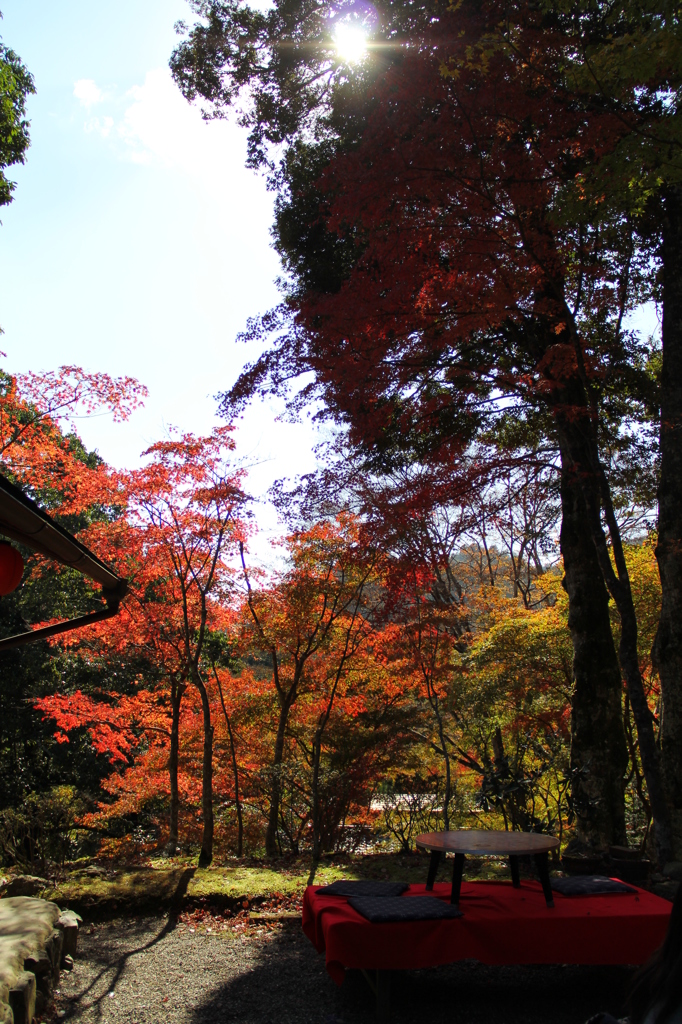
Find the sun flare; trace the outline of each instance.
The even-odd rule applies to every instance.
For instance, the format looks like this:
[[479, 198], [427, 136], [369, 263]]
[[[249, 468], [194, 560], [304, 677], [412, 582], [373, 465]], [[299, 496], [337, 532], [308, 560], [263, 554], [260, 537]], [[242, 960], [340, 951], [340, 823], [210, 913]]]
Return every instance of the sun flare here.
[[363, 26], [346, 22], [338, 22], [335, 27], [333, 33], [336, 48], [341, 59], [349, 63], [353, 63], [360, 60], [366, 55], [368, 46], [367, 32]]

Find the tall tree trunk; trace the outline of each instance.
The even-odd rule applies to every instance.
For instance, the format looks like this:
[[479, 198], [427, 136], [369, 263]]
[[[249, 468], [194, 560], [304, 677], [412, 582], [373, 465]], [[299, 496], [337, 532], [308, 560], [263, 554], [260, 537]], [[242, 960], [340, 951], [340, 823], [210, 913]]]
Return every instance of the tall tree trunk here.
[[[312, 886], [321, 854], [321, 824], [319, 782], [320, 767], [323, 735], [330, 717], [335, 697], [351, 647], [351, 628], [346, 632], [346, 641], [343, 655], [338, 665], [330, 695], [325, 709], [319, 719], [312, 746], [313, 761], [312, 786], [312, 812], [313, 834], [312, 863], [308, 884]], [[352, 621], [355, 622], [355, 617], [358, 612], [360, 603], [360, 593], [358, 599]]]
[[210, 705], [206, 688], [202, 680], [197, 676], [194, 681], [200, 694], [202, 706], [204, 739], [202, 773], [202, 806], [203, 828], [202, 844], [198, 863], [200, 868], [208, 867], [212, 860], [212, 854], [214, 827], [213, 808], [212, 771], [213, 737], [214, 730], [211, 722]]
[[668, 187], [664, 200], [663, 241], [663, 299], [660, 450], [661, 454], [661, 471], [658, 495], [658, 538], [656, 552], [662, 588], [662, 603], [659, 624], [653, 651], [654, 662], [660, 675], [663, 709], [661, 732], [661, 753], [667, 793], [671, 805], [674, 857], [682, 861], [682, 185]]
[[563, 585], [569, 597], [568, 622], [574, 649], [571, 731], [571, 786], [573, 810], [576, 816], [578, 837], [596, 851], [603, 851], [610, 845], [623, 845], [626, 841], [624, 795], [624, 777], [627, 769], [628, 755], [622, 719], [622, 680], [611, 629], [608, 605], [609, 599], [589, 527], [582, 489], [564, 458], [562, 462], [561, 487], [562, 518], [560, 541], [564, 565]]
[[265, 839], [266, 856], [275, 858], [278, 854], [277, 835], [281, 797], [281, 768], [283, 761], [285, 735], [289, 711], [295, 697], [295, 691], [293, 687], [280, 704], [280, 711], [272, 767], [270, 791], [270, 804]]
[[440, 745], [439, 753], [443, 756], [445, 764], [445, 788], [443, 802], [443, 822], [445, 831], [450, 831], [450, 824], [449, 807], [452, 795], [451, 759], [447, 744], [444, 725], [438, 698], [433, 687], [427, 684], [427, 691], [437, 724]]
[[[590, 404], [590, 383], [581, 340], [570, 311], [565, 305], [566, 322], [572, 336], [576, 372], [556, 379], [548, 378], [552, 385], [551, 399], [559, 440], [563, 467], [570, 472], [570, 483], [580, 488], [586, 513], [585, 522], [590, 534], [603, 580], [617, 608], [621, 629], [618, 656], [637, 730], [640, 757], [647, 785], [655, 829], [656, 858], [661, 865], [671, 858], [672, 846], [670, 811], [665, 791], [660, 753], [656, 743], [653, 722], [642, 679], [638, 651], [637, 620], [619, 524], [616, 517], [608, 478], [600, 460], [597, 434], [599, 413], [596, 400]], [[608, 530], [608, 540], [602, 524], [602, 511]], [[546, 352], [552, 351], [548, 342]]]
[[243, 820], [239, 788], [239, 777], [234, 738], [231, 726], [230, 718], [226, 714], [226, 720], [229, 738], [235, 791], [235, 802], [238, 825], [237, 857], [241, 858], [243, 854]]
[[[312, 799], [312, 815], [313, 835], [312, 856], [313, 868], [312, 873], [314, 878], [314, 870], [321, 857], [321, 822], [319, 788], [319, 777], [322, 741], [322, 728], [318, 728], [314, 736], [312, 750], [313, 756], [311, 789]], [[309, 884], [313, 884], [309, 879]]]
[[178, 775], [179, 749], [179, 728], [181, 703], [184, 692], [184, 685], [180, 683], [171, 683], [171, 692], [172, 720], [171, 727], [169, 760], [168, 764], [170, 783], [170, 832], [166, 850], [167, 856], [174, 856], [177, 852], [179, 836], [179, 798]]
[[[665, 791], [660, 753], [655, 737], [653, 719], [644, 688], [639, 662], [637, 620], [620, 530], [615, 513], [607, 477], [599, 459], [596, 436], [596, 425], [590, 422], [587, 413], [579, 417], [574, 414], [569, 418], [558, 416], [563, 457], [570, 463], [572, 478], [580, 486], [587, 511], [586, 517], [602, 576], [616, 605], [620, 620], [621, 632], [618, 654], [637, 730], [640, 757], [646, 781], [655, 827], [654, 835], [657, 861], [661, 866], [672, 857], [672, 837], [670, 811]], [[610, 548], [602, 523], [602, 509], [609, 530]]]
[[229, 715], [227, 711], [219, 675], [214, 664], [213, 666], [214, 674], [218, 688], [221, 703], [228, 732], [230, 747], [235, 793], [235, 802], [238, 825], [237, 857], [241, 858], [243, 851], [243, 822], [241, 804], [239, 792], [239, 777], [235, 743]]

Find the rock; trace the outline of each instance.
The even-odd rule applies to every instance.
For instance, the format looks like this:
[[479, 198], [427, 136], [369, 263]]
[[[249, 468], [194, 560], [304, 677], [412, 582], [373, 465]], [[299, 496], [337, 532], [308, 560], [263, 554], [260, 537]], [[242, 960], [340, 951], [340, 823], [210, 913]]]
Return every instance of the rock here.
[[663, 869], [663, 875], [678, 882], [682, 881], [682, 862], [673, 861], [673, 862], [666, 863]]
[[654, 894], [672, 902], [675, 898], [680, 883], [671, 880], [667, 880], [658, 884], [654, 884], [651, 886], [651, 890]]
[[35, 974], [25, 971], [19, 975], [9, 994], [9, 1003], [13, 1014], [14, 1024], [32, 1024], [36, 1011], [36, 997], [37, 991]]
[[605, 870], [605, 865], [608, 854], [606, 850], [592, 847], [587, 842], [575, 836], [566, 846], [561, 859], [561, 868], [570, 875], [581, 874], [603, 874]]
[[62, 913], [56, 923], [58, 928], [62, 931], [63, 937], [62, 958], [68, 956], [75, 957], [77, 950], [77, 945], [80, 917], [71, 911], [67, 911]]
[[[627, 883], [638, 885], [644, 884], [651, 874], [651, 862], [647, 859], [640, 856], [638, 850], [627, 851], [627, 856], [617, 857], [613, 852], [607, 866], [608, 876], [617, 878]], [[619, 848], [611, 847], [612, 851]]]
[[24, 875], [19, 875], [11, 878], [7, 884], [2, 887], [2, 897], [17, 897], [21, 896], [28, 897], [34, 896], [49, 885], [49, 881], [38, 876]]
[[64, 936], [63, 931], [57, 928], [52, 933], [46, 944], [46, 951], [50, 957], [52, 964], [52, 973], [55, 984], [58, 984], [63, 948]]
[[47, 974], [52, 974], [53, 969], [52, 958], [46, 950], [40, 950], [29, 955], [24, 961], [24, 971], [32, 972], [37, 978], [41, 978]]
[[[10, 1010], [9, 995], [20, 983], [25, 969], [25, 963], [35, 956], [34, 966], [41, 972], [41, 984], [51, 991], [53, 980], [53, 965], [49, 954], [44, 951], [50, 940], [61, 912], [55, 904], [44, 900], [27, 897], [7, 897], [0, 900], [0, 1024], [5, 1024], [5, 1017]], [[36, 953], [41, 950], [42, 956]]]
[[85, 874], [91, 877], [101, 877], [106, 874], [105, 870], [95, 865], [89, 865], [85, 870]]
[[67, 971], [71, 971], [74, 966], [74, 961], [73, 957], [69, 954], [65, 954], [62, 959], [62, 968]]
[[606, 856], [606, 849], [598, 849], [592, 846], [584, 840], [576, 836], [569, 841], [564, 850], [564, 853], [572, 857], [598, 858]]

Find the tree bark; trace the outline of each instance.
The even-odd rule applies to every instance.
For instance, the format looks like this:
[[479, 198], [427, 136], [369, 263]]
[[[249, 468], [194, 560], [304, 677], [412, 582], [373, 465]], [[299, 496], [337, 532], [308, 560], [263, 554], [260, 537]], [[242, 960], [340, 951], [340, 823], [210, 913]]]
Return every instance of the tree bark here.
[[560, 542], [564, 565], [563, 585], [569, 597], [568, 622], [574, 649], [571, 730], [571, 782], [572, 804], [576, 818], [578, 838], [597, 851], [604, 851], [611, 845], [624, 845], [626, 841], [624, 794], [624, 779], [628, 763], [628, 754], [622, 719], [622, 680], [611, 629], [608, 605], [609, 599], [587, 519], [587, 511], [581, 487], [564, 459], [562, 463], [561, 486], [562, 519]]
[[[641, 674], [638, 647], [637, 620], [620, 530], [613, 506], [608, 480], [599, 459], [596, 435], [596, 425], [586, 413], [575, 415], [580, 406], [573, 402], [573, 413], [570, 418], [561, 415], [557, 417], [562, 455], [570, 469], [572, 477], [579, 485], [587, 511], [586, 519], [603, 579], [616, 605], [620, 620], [621, 632], [618, 654], [637, 730], [640, 757], [646, 781], [655, 827], [654, 833], [657, 863], [661, 866], [672, 857], [672, 838], [670, 810], [666, 795], [660, 754], [653, 727], [653, 716], [649, 707]], [[610, 547], [602, 524], [602, 509], [608, 527]]]
[[321, 834], [319, 787], [319, 776], [322, 740], [322, 730], [318, 728], [313, 741], [313, 766], [311, 787], [312, 793], [312, 819], [313, 829], [312, 862], [315, 867], [319, 861], [321, 854]]
[[278, 856], [277, 835], [281, 797], [281, 766], [283, 762], [284, 742], [289, 711], [295, 697], [295, 690], [293, 686], [292, 688], [280, 704], [280, 712], [276, 737], [272, 768], [270, 792], [270, 804], [265, 839], [266, 856], [271, 857]]
[[178, 775], [179, 749], [179, 732], [180, 710], [184, 687], [181, 683], [171, 683], [171, 692], [172, 720], [171, 728], [169, 759], [168, 763], [170, 782], [170, 832], [166, 850], [167, 856], [173, 856], [177, 853], [179, 834], [179, 798]]
[[443, 822], [445, 831], [450, 831], [449, 805], [452, 797], [451, 759], [447, 746], [443, 720], [440, 710], [438, 697], [432, 685], [427, 682], [427, 695], [436, 719], [439, 739], [441, 745], [439, 752], [443, 756], [445, 764], [445, 788], [443, 802]]
[[239, 777], [234, 738], [229, 715], [227, 711], [220, 680], [218, 673], [214, 664], [213, 666], [214, 674], [218, 688], [221, 703], [228, 732], [229, 739], [235, 791], [235, 802], [238, 824], [238, 832], [237, 855], [240, 859], [243, 853], [243, 822], [240, 797], [239, 794]]
[[243, 854], [243, 820], [239, 790], [239, 778], [235, 744], [229, 716], [226, 714], [226, 720], [228, 731], [230, 746], [235, 792], [235, 802], [238, 825], [237, 857], [241, 858]]
[[214, 827], [213, 808], [212, 771], [213, 737], [214, 730], [211, 722], [210, 705], [206, 688], [202, 680], [197, 676], [194, 681], [200, 694], [202, 706], [204, 739], [202, 773], [202, 806], [203, 828], [202, 844], [198, 863], [200, 868], [208, 867], [212, 860], [212, 854]]
[[654, 663], [660, 676], [663, 710], [660, 735], [662, 763], [671, 810], [674, 857], [682, 861], [682, 186], [669, 186], [664, 197], [662, 260], [663, 266], [663, 301], [660, 446], [661, 472], [658, 493], [658, 539], [656, 551], [662, 589], [662, 606], [653, 652]]

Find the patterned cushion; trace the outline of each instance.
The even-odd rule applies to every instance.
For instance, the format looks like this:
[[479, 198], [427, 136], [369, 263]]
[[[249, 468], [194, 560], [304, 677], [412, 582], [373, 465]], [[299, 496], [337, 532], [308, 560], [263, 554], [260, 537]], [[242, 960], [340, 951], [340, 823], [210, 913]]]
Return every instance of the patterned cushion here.
[[348, 902], [350, 906], [372, 923], [380, 923], [458, 918], [462, 916], [461, 912], [449, 904], [437, 898], [428, 896], [404, 898], [400, 897], [375, 897], [364, 896], [350, 898]]
[[554, 891], [566, 896], [575, 896], [617, 893], [635, 893], [636, 889], [620, 881], [603, 876], [589, 876], [585, 875], [551, 880], [551, 886]]
[[364, 880], [337, 880], [329, 885], [319, 888], [316, 894], [350, 897], [398, 897], [409, 888], [408, 883]]

